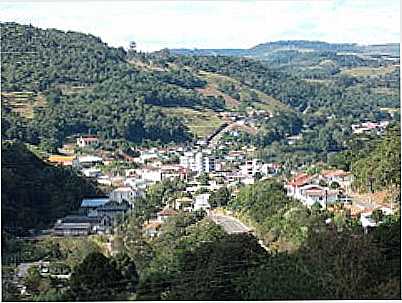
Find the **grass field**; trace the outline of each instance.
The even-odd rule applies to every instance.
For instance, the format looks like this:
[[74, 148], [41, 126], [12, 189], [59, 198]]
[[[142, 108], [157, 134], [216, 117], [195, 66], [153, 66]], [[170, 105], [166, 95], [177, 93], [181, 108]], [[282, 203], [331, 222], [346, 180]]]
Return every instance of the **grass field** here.
[[159, 107], [160, 110], [166, 114], [183, 118], [185, 124], [190, 130], [197, 138], [202, 138], [211, 133], [222, 124], [225, 122], [222, 119], [218, 117], [216, 113], [210, 110], [197, 110], [188, 108], [176, 107]]
[[397, 69], [398, 67], [391, 65], [392, 66], [380, 67], [376, 68], [372, 67], [359, 67], [348, 69], [343, 70], [339, 73], [342, 75], [346, 75], [354, 77], [359, 77], [378, 76], [385, 75], [390, 73]]

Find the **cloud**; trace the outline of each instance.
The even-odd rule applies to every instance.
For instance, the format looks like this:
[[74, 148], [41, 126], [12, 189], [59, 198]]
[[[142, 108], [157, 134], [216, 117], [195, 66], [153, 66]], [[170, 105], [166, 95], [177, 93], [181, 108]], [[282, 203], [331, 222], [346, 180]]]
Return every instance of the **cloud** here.
[[297, 39], [320, 40], [331, 42], [353, 42], [367, 44], [399, 41], [400, 4], [398, 0], [377, 1], [369, 0], [354, 0], [338, 1], [321, 0], [317, 1], [164, 1], [90, 2], [53, 2], [0, 4], [0, 20], [17, 22], [47, 28], [51, 27], [63, 30], [71, 30], [94, 34], [113, 46], [127, 46], [130, 40], [135, 40], [141, 50], [155, 50], [166, 47], [173, 48], [182, 47], [195, 48], [247, 48], [266, 41]]

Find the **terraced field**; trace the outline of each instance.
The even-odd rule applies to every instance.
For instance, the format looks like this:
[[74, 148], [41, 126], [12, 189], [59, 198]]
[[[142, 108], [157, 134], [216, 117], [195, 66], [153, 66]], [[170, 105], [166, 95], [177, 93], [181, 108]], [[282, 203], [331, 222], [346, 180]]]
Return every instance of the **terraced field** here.
[[248, 87], [242, 84], [238, 81], [230, 77], [224, 75], [203, 71], [202, 70], [199, 74], [200, 77], [208, 83], [207, 88], [197, 90], [204, 95], [221, 96], [225, 99], [226, 105], [230, 108], [236, 108], [242, 103], [237, 100], [218, 90], [219, 84], [224, 83], [230, 83], [234, 85], [239, 88], [240, 99], [246, 98], [252, 92], [256, 93], [260, 102], [251, 102], [252, 106], [258, 109], [262, 109], [275, 112], [276, 111], [286, 111], [290, 110], [290, 108], [278, 100], [262, 92]]
[[32, 119], [33, 117], [34, 108], [42, 108], [46, 107], [46, 101], [44, 96], [40, 94], [37, 94], [33, 92], [2, 92], [1, 97], [2, 105], [8, 107], [13, 111], [28, 119]]
[[222, 118], [218, 117], [217, 113], [210, 110], [196, 110], [188, 108], [176, 107], [159, 107], [160, 110], [166, 114], [183, 118], [185, 124], [190, 130], [197, 138], [202, 138], [213, 132], [217, 128], [225, 122]]

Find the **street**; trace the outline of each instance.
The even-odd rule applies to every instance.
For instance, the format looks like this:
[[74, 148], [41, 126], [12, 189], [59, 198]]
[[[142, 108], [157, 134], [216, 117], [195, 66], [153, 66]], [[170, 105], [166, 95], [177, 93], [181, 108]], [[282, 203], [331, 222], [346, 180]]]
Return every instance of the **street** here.
[[224, 230], [229, 234], [242, 233], [246, 233], [250, 231], [250, 229], [236, 219], [232, 217], [224, 215], [216, 214], [210, 214], [209, 216], [216, 224], [221, 225]]

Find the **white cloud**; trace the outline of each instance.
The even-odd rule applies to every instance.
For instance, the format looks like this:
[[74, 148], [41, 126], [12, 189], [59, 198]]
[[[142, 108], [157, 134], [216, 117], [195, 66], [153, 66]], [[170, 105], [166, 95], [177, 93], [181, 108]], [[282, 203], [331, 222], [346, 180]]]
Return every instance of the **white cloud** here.
[[165, 47], [174, 48], [178, 47], [199, 48], [247, 48], [267, 41], [295, 39], [321, 40], [331, 42], [354, 42], [366, 44], [373, 43], [395, 42], [399, 41], [400, 16], [399, 1], [350, 0], [340, 1], [319, 0], [319, 1], [205, 1], [197, 1], [102, 2], [55, 2], [0, 4], [0, 20], [17, 22], [46, 28], [51, 27], [67, 30], [81, 31], [99, 36], [105, 41], [114, 46], [127, 46], [130, 40], [136, 40], [139, 48], [145, 50], [155, 50]]

